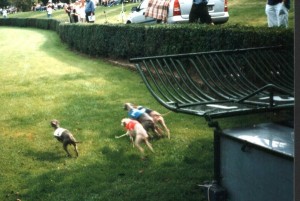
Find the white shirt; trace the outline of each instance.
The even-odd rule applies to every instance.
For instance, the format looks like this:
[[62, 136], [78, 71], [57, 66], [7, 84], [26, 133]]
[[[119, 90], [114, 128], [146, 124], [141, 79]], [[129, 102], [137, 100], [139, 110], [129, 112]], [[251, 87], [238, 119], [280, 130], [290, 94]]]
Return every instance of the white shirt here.
[[7, 16], [7, 10], [5, 8], [2, 12], [3, 14], [3, 16]]
[[52, 14], [52, 7], [50, 6], [47, 7], [47, 12], [48, 14]]

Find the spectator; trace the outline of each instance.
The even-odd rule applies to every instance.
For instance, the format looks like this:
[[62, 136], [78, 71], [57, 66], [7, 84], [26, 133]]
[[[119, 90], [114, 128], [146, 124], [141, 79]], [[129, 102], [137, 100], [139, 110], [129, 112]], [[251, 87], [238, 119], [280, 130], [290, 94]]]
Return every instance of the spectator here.
[[101, 3], [101, 5], [106, 6], [108, 5], [108, 0], [102, 0]]
[[72, 7], [71, 12], [72, 19], [73, 21], [71, 22], [77, 23], [79, 20], [79, 1], [77, 0], [76, 1]]
[[34, 2], [31, 8], [32, 11], [35, 11], [36, 9], [36, 3]]
[[83, 22], [81, 23], [85, 22], [85, 5], [82, 3], [81, 2], [79, 9], [79, 22]]
[[189, 22], [192, 23], [198, 22], [200, 18], [200, 22], [203, 23], [209, 24], [213, 25], [213, 23], [210, 15], [209, 14], [207, 4], [208, 3], [207, 0], [193, 0], [193, 4], [190, 13], [189, 18]]
[[95, 22], [93, 21], [91, 21], [89, 20], [89, 16], [94, 16], [95, 14], [95, 6], [92, 0], [86, 0], [85, 12], [86, 14], [86, 22], [91, 23]]
[[4, 8], [2, 11], [3, 18], [7, 18], [7, 10]]
[[283, 27], [287, 28], [288, 26], [288, 12], [290, 8], [290, 0], [267, 0], [267, 4], [266, 5], [265, 10], [267, 17], [268, 27]]
[[47, 17], [50, 18], [52, 17], [53, 7], [51, 3], [49, 2], [46, 9], [47, 13]]
[[70, 23], [72, 23], [71, 12], [71, 8], [70, 4], [68, 4], [66, 3], [64, 7], [66, 13], [67, 13], [69, 20]]

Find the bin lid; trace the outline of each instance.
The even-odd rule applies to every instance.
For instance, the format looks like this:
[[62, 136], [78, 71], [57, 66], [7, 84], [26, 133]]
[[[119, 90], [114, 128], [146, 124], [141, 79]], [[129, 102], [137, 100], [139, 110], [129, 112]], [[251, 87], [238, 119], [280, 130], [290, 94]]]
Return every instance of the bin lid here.
[[291, 157], [294, 157], [294, 129], [290, 127], [283, 125], [275, 123], [264, 123], [260, 124], [251, 126], [253, 127], [238, 128], [224, 129], [221, 133], [225, 135], [248, 143], [253, 144], [266, 149]]

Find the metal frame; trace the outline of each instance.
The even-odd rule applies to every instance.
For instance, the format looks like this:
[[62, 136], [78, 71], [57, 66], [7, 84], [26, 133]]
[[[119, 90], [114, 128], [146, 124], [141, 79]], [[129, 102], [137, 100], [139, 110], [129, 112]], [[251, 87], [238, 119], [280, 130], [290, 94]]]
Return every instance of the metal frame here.
[[263, 47], [232, 50], [215, 51], [150, 57], [134, 58], [130, 59], [134, 64], [148, 89], [155, 99], [161, 104], [172, 111], [205, 117], [208, 121], [213, 118], [219, 118], [254, 113], [280, 110], [294, 107], [294, 100], [293, 49], [280, 46], [275, 46], [271, 47]]

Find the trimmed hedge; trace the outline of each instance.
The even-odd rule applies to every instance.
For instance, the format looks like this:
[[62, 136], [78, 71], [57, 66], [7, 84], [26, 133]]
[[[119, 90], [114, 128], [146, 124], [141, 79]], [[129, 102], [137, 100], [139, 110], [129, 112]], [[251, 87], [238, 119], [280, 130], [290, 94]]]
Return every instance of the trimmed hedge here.
[[4, 18], [0, 19], [0, 26], [8, 26], [27, 27], [33, 27], [41, 29], [46, 29], [50, 30], [57, 31], [58, 27], [60, 23], [59, 21], [51, 19], [44, 19], [26, 18], [9, 18], [3, 19]]
[[16, 18], [10, 18], [6, 19], [0, 19], [0, 26], [9, 26], [32, 27], [56, 31], [63, 42], [67, 43], [71, 48], [83, 53], [93, 56], [117, 58], [129, 59], [135, 57], [175, 54], [216, 50], [234, 49], [251, 47], [270, 46], [278, 45], [293, 46], [294, 42], [294, 35], [292, 29], [273, 28], [261, 27], [232, 26], [222, 25], [211, 26], [198, 24], [184, 24], [172, 25], [168, 24], [150, 25], [136, 25], [138, 24], [122, 25], [77, 24], [63, 23], [53, 19], [38, 19], [28, 18], [24, 19]]

